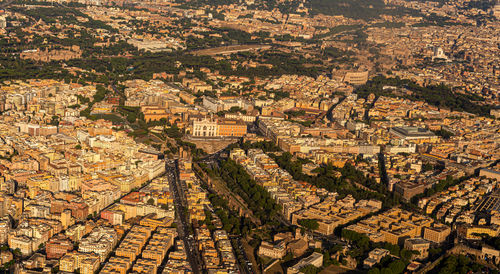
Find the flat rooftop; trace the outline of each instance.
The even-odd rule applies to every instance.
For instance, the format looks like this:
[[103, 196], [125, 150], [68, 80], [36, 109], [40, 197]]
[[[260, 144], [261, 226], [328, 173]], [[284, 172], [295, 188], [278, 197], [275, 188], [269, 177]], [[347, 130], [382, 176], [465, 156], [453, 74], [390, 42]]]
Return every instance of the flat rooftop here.
[[395, 127], [391, 128], [391, 130], [396, 133], [402, 136], [407, 137], [432, 137], [436, 136], [433, 132], [428, 130], [428, 129], [416, 127]]

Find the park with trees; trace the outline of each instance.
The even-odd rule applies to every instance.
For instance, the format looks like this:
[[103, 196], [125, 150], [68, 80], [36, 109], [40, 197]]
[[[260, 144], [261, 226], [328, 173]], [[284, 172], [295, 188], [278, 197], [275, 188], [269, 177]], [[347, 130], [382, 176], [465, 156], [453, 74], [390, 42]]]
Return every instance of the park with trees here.
[[481, 101], [485, 100], [475, 94], [466, 94], [453, 91], [451, 88], [443, 84], [422, 86], [411, 80], [398, 78], [400, 77], [389, 78], [382, 76], [376, 76], [370, 80], [364, 85], [359, 86], [355, 89], [355, 93], [362, 98], [366, 98], [371, 94], [377, 96], [398, 97], [388, 89], [384, 90], [383, 86], [391, 86], [399, 88], [403, 88], [411, 91], [411, 94], [406, 94], [401, 97], [415, 101], [423, 101], [436, 107], [448, 109], [452, 111], [462, 111], [483, 116], [489, 116], [492, 105], [477, 104], [476, 101]]

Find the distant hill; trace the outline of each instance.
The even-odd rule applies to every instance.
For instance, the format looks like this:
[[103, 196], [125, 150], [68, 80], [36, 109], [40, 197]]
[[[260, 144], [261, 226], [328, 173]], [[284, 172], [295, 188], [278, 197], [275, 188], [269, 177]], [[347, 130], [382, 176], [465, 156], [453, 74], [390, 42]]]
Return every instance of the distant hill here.
[[387, 6], [383, 0], [308, 0], [308, 7], [310, 7], [313, 14], [338, 15], [342, 15], [349, 18], [368, 20], [377, 18], [381, 15], [394, 15], [417, 14], [419, 13], [417, 11], [399, 7]]
[[[382, 15], [395, 15], [418, 14], [418, 11], [413, 10], [400, 7], [386, 6], [383, 0], [307, 0], [303, 3], [305, 7], [309, 8], [312, 14], [338, 15], [342, 15], [346, 17], [357, 19], [369, 20], [378, 18]], [[264, 9], [271, 10], [277, 8], [284, 13], [293, 13], [302, 1], [293, 0], [282, 2], [275, 0], [256, 0], [254, 6]], [[189, 1], [181, 0], [179, 2], [187, 6], [195, 6], [200, 7], [206, 5], [213, 6], [233, 4], [239, 4], [240, 0], [203, 0]]]

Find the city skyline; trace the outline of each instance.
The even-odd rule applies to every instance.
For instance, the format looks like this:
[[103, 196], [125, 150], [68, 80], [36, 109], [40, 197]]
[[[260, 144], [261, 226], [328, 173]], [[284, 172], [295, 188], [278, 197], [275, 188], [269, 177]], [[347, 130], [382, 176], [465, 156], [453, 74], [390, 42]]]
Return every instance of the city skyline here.
[[495, 273], [500, 271], [500, 5], [497, 0], [164, 0], [144, 1], [122, 0], [0, 0], [0, 273], [210, 273], [323, 273]]

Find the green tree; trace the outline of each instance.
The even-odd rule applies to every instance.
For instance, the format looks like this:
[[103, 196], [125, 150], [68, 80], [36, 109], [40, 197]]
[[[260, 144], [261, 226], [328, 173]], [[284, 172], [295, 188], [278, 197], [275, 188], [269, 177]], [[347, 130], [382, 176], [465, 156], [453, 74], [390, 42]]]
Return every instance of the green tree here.
[[429, 163], [426, 163], [422, 165], [422, 171], [427, 172], [425, 171], [430, 171], [434, 169], [434, 166], [433, 165]]
[[403, 249], [401, 252], [401, 258], [408, 261], [411, 260], [414, 253], [413, 252], [409, 250]]
[[59, 117], [54, 115], [55, 116], [52, 116], [50, 124], [56, 126], [60, 125], [59, 124]]
[[17, 248], [13, 250], [13, 253], [15, 256], [19, 256], [18, 257], [22, 255], [20, 248]]
[[135, 113], [129, 113], [127, 116], [127, 121], [130, 123], [135, 123], [135, 122], [137, 118], [137, 117]]
[[393, 273], [391, 269], [389, 268], [384, 268], [381, 270], [381, 274], [394, 274], [396, 273]]
[[300, 267], [300, 271], [301, 273], [310, 274], [315, 274], [319, 273], [321, 269], [313, 265], [308, 265], [301, 268]]
[[395, 260], [397, 261], [394, 261], [389, 264], [389, 268], [391, 269], [392, 273], [402, 273], [406, 267], [406, 264], [400, 260]]
[[105, 99], [106, 94], [110, 91], [105, 88], [105, 87], [101, 85], [97, 85], [96, 88], [96, 92], [93, 97], [95, 103], [96, 102], [100, 102]]
[[315, 219], [302, 219], [298, 221], [298, 224], [311, 231], [317, 230], [319, 228], [319, 224], [317, 220]]

